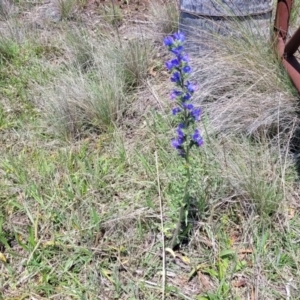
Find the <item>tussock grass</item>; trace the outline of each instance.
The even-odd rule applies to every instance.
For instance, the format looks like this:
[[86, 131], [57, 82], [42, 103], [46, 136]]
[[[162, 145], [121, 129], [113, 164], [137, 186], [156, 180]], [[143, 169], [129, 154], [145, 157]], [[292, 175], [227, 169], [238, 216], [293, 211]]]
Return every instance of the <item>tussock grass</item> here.
[[77, 0], [55, 0], [54, 5], [55, 3], [55, 8], [57, 9], [59, 17], [63, 20], [67, 20], [72, 18], [74, 15], [76, 11], [77, 5]]
[[240, 133], [259, 138], [267, 135], [271, 138], [280, 137], [281, 142], [285, 143], [290, 137], [293, 124], [298, 124], [298, 118], [297, 114], [298, 106], [296, 92], [286, 74], [276, 62], [276, 57], [272, 50], [271, 42], [267, 39], [259, 39], [246, 30], [239, 37], [222, 37], [211, 46], [213, 50], [200, 52], [201, 58], [195, 58], [194, 63], [197, 69], [194, 76], [198, 80], [201, 93], [196, 101], [202, 104], [209, 115], [210, 123], [216, 132]]
[[94, 41], [91, 41], [88, 34], [86, 30], [76, 29], [76, 30], [69, 32], [67, 36], [68, 41], [66, 49], [67, 48], [71, 54], [73, 59], [74, 67], [84, 72], [91, 68], [95, 65], [95, 49], [97, 45], [93, 44]]
[[18, 55], [18, 45], [12, 41], [12, 40], [5, 37], [1, 37], [0, 59], [1, 63], [2, 64], [7, 63]]
[[159, 32], [166, 35], [174, 32], [178, 29], [179, 19], [179, 7], [177, 1], [169, 0], [171, 1], [163, 1], [159, 0], [161, 1], [152, 1], [150, 4], [150, 19], [153, 23], [156, 29]]
[[293, 3], [290, 19], [290, 26], [293, 27], [298, 28], [299, 26], [298, 27], [299, 20], [300, 6], [299, 2], [295, 1]]
[[120, 76], [116, 75], [113, 69], [106, 69], [105, 72], [99, 73], [90, 78], [80, 73], [74, 76], [75, 73], [63, 74], [48, 86], [48, 88], [43, 87], [41, 92], [42, 98], [37, 98], [36, 102], [45, 115], [45, 120], [48, 120], [54, 134], [69, 139], [79, 138], [86, 131], [92, 130], [107, 131], [120, 117], [126, 106], [126, 101], [124, 93], [124, 84]]
[[32, 43], [34, 40], [38, 40], [36, 38], [37, 31], [33, 29], [33, 30], [26, 24], [22, 24], [22, 22], [14, 17], [5, 20], [1, 22], [1, 37], [9, 39], [19, 44], [25, 43], [26, 41], [31, 40]]
[[[287, 179], [288, 175], [296, 176], [296, 174], [293, 170], [291, 156], [285, 157], [280, 153], [281, 149], [277, 145], [273, 145], [265, 140], [255, 142], [243, 139], [233, 139], [229, 137], [227, 142], [227, 139], [222, 140], [222, 144], [213, 148], [217, 149], [218, 161], [223, 172], [224, 179], [232, 186], [235, 192], [235, 197], [241, 200], [240, 204], [243, 210], [246, 215], [259, 215], [262, 221], [271, 221], [273, 216], [278, 212], [282, 205], [286, 205], [291, 197], [292, 182]], [[288, 169], [288, 174], [286, 172]]]
[[128, 90], [134, 89], [142, 85], [145, 81], [149, 71], [150, 65], [153, 61], [154, 52], [153, 45], [150, 44], [150, 41], [142, 37], [142, 38], [131, 39], [125, 43], [123, 43], [121, 47], [117, 49], [116, 55], [119, 60], [118, 64], [123, 70], [123, 75], [125, 79], [125, 83]]
[[7, 0], [2, 0], [0, 3], [0, 21], [8, 20], [15, 12], [16, 14], [16, 9], [14, 4], [13, 1]]
[[48, 47], [44, 40], [37, 38], [35, 30], [29, 31], [27, 26], [22, 26], [19, 31], [20, 22], [14, 20], [10, 20], [4, 22], [0, 32], [0, 39], [1, 43], [0, 50], [0, 68], [1, 72], [0, 79], [0, 85], [1, 105], [3, 108], [3, 117], [8, 121], [5, 127], [14, 128], [24, 127], [23, 122], [31, 121], [36, 118], [37, 113], [36, 109], [28, 98], [29, 88], [34, 81], [42, 85], [52, 75], [50, 65], [45, 58], [46, 54], [50, 56], [51, 52], [56, 52], [55, 48]]
[[122, 10], [119, 7], [119, 6], [111, 2], [112, 3], [105, 4], [99, 7], [99, 12], [105, 22], [113, 26], [118, 27], [122, 22], [124, 18]]
[[47, 87], [36, 88], [41, 96], [35, 96], [35, 102], [43, 112], [54, 133], [69, 139], [77, 138], [89, 131], [106, 132], [116, 124], [120, 124], [121, 118], [125, 114], [129, 103], [133, 98], [132, 92], [144, 83], [152, 58], [153, 48], [147, 40], [133, 39], [119, 45], [116, 37], [112, 40], [99, 41], [88, 36], [86, 31], [78, 31], [69, 36], [70, 42], [66, 46], [65, 52], [70, 54], [71, 67], [62, 70], [61, 74]]

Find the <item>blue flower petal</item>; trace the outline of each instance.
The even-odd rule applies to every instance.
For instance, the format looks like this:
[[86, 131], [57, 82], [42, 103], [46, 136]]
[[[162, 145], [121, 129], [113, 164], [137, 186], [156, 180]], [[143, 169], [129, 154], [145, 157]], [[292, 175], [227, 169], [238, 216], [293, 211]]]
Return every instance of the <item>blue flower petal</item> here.
[[179, 84], [181, 80], [181, 77], [179, 72], [174, 72], [171, 77], [171, 81], [176, 83]]
[[185, 74], [187, 74], [191, 73], [191, 67], [187, 65], [183, 67], [182, 70]]
[[195, 130], [192, 136], [191, 135], [192, 140], [196, 146], [197, 145], [199, 147], [203, 145], [203, 139], [200, 134], [200, 131], [197, 129], [195, 129]]
[[174, 39], [180, 42], [180, 43], [184, 42], [185, 38], [185, 35], [181, 32], [179, 31], [173, 35]]
[[168, 47], [171, 47], [174, 43], [174, 38], [171, 36], [166, 36], [168, 37], [164, 38], [164, 45]]
[[185, 101], [187, 101], [191, 98], [191, 94], [190, 93], [186, 93], [182, 98], [183, 103]]
[[178, 45], [176, 46], [171, 48], [170, 51], [177, 56], [180, 56], [183, 50], [183, 46], [182, 45]]
[[201, 108], [196, 108], [198, 109], [193, 109], [191, 112], [191, 114], [195, 121], [199, 121], [201, 116], [201, 112], [202, 112]]
[[170, 97], [172, 100], [176, 99], [176, 98], [181, 96], [182, 95], [182, 91], [179, 91], [175, 89], [171, 92]]
[[193, 104], [189, 103], [190, 104], [185, 104], [184, 102], [183, 106], [185, 109], [192, 110], [194, 108]]
[[178, 107], [176, 107], [172, 109], [172, 113], [174, 116], [177, 115], [180, 111], [181, 113], [181, 109]]
[[187, 81], [185, 85], [185, 86], [190, 93], [194, 93], [196, 91], [197, 87], [196, 85], [191, 83], [192, 82]]

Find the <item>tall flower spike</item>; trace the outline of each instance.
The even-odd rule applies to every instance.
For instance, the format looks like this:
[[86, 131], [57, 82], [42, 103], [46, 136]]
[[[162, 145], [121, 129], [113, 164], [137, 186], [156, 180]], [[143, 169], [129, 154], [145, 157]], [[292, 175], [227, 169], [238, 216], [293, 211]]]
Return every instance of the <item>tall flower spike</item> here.
[[196, 107], [190, 102], [191, 98], [197, 87], [191, 82], [188, 79], [192, 70], [189, 64], [189, 58], [184, 52], [183, 42], [185, 41], [184, 33], [178, 32], [164, 39], [164, 44], [175, 57], [165, 63], [166, 67], [171, 74], [170, 80], [175, 83], [176, 87], [171, 93], [170, 98], [176, 102], [176, 106], [172, 110], [173, 115], [179, 115], [181, 122], [176, 129], [177, 137], [172, 140], [172, 146], [178, 150], [179, 155], [183, 156], [187, 161], [189, 150], [192, 146], [201, 146], [203, 142], [202, 138], [198, 129], [197, 129], [191, 134], [192, 131], [195, 127], [195, 122], [199, 120], [201, 115], [201, 109]]
[[[177, 151], [177, 152], [185, 161], [186, 172], [185, 175], [187, 179], [185, 185], [183, 199], [180, 209], [178, 221], [171, 242], [171, 250], [182, 240], [182, 232], [188, 232], [188, 229], [186, 217], [188, 215], [189, 211], [191, 197], [190, 194], [190, 187], [192, 180], [190, 169], [190, 161], [189, 157], [190, 153], [190, 149], [194, 146], [199, 147], [203, 144], [203, 140], [199, 130], [195, 128], [195, 124], [200, 118], [201, 110], [195, 107], [190, 101], [191, 97], [196, 90], [196, 86], [188, 80], [191, 69], [188, 63], [188, 58], [183, 51], [183, 44], [185, 37], [183, 33], [179, 32], [164, 39], [164, 43], [175, 56], [172, 60], [166, 62], [166, 68], [171, 74], [171, 81], [175, 83], [176, 88], [171, 93], [171, 98], [176, 104], [172, 111], [173, 115], [179, 115], [180, 122], [176, 130], [176, 138], [172, 139], [171, 144]], [[185, 227], [181, 228], [183, 223], [185, 223]]]

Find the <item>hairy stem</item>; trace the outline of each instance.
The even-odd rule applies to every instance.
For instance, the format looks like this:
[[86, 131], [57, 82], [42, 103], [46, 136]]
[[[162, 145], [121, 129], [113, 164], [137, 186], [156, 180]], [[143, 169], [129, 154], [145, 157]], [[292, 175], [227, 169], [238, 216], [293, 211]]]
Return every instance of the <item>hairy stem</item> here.
[[177, 245], [178, 241], [178, 239], [180, 243], [180, 233], [182, 228], [182, 224], [185, 220], [185, 214], [186, 210], [189, 210], [190, 202], [189, 204], [190, 198], [189, 191], [189, 187], [191, 179], [190, 167], [189, 160], [189, 152], [190, 148], [188, 145], [185, 157], [186, 166], [187, 172], [186, 174], [187, 180], [184, 191], [183, 202], [180, 208], [179, 215], [175, 230], [173, 234], [170, 246], [172, 249]]

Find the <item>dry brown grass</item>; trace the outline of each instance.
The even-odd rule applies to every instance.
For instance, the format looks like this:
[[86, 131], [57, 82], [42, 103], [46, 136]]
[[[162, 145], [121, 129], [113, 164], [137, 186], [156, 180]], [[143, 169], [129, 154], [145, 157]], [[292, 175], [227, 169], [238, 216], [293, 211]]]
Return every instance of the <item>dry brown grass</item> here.
[[119, 44], [117, 35], [103, 40], [102, 35], [94, 37], [84, 30], [78, 30], [66, 35], [65, 43], [63, 44], [65, 56], [65, 62], [67, 66], [62, 68], [51, 82], [46, 87], [37, 85], [33, 95], [34, 101], [42, 111], [50, 130], [55, 133], [68, 139], [78, 138], [88, 132], [107, 132], [115, 125], [120, 125], [130, 102], [134, 97], [134, 90], [143, 85], [148, 73], [153, 54], [153, 47], [148, 40], [140, 39], [132, 39]]
[[179, 21], [179, 6], [178, 1], [174, 0], [169, 0], [167, 1], [161, 0], [157, 1], [150, 1], [150, 19], [157, 33], [161, 33], [166, 35], [170, 34], [178, 29]]
[[267, 40], [249, 36], [244, 33], [241, 39], [234, 37], [211, 37], [216, 40], [209, 51], [202, 51], [199, 58], [194, 55], [193, 63], [195, 70], [194, 78], [198, 81], [200, 93], [196, 100], [202, 105], [209, 118], [209, 122], [215, 132], [221, 133], [240, 134], [259, 138], [264, 136], [279, 137], [284, 144], [292, 135], [290, 131], [299, 123], [297, 114], [298, 104], [295, 91], [286, 75], [277, 63], [275, 54], [272, 52], [271, 43]]

